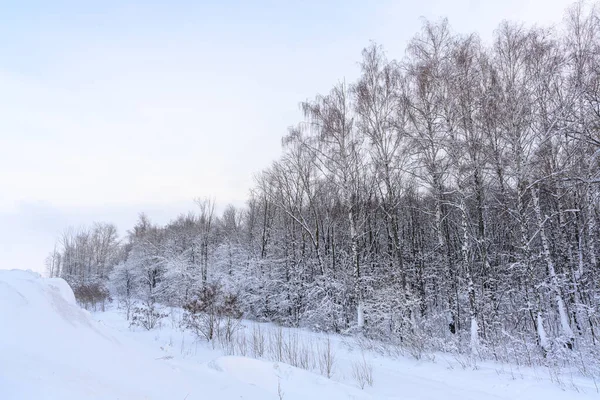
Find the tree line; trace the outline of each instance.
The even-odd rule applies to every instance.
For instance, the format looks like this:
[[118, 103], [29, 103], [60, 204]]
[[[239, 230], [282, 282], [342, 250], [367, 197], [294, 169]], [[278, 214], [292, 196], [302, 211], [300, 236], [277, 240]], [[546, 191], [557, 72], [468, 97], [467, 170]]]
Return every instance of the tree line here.
[[156, 226], [144, 214], [123, 239], [117, 240], [115, 227], [106, 224], [64, 236], [48, 260], [50, 275], [63, 277], [76, 287], [93, 283], [109, 289], [121, 302], [144, 301], [148, 308], [155, 302], [177, 306], [186, 305], [207, 285], [217, 283], [238, 297], [245, 317], [342, 333], [352, 333], [431, 350], [456, 350], [497, 357], [508, 351], [546, 355], [583, 348], [598, 354], [600, 327], [599, 201], [600, 187], [600, 18], [597, 7], [579, 2], [567, 10], [562, 24], [553, 28], [530, 27], [506, 21], [496, 28], [492, 42], [486, 44], [475, 34], [456, 34], [446, 20], [425, 23], [409, 43], [401, 60], [390, 59], [380, 45], [372, 44], [362, 52], [360, 77], [353, 83], [337, 82], [328, 93], [300, 103], [304, 118], [282, 138], [282, 156], [258, 176], [244, 208], [229, 207], [220, 215], [215, 214], [214, 200], [199, 200], [197, 212], [181, 216], [164, 226]]

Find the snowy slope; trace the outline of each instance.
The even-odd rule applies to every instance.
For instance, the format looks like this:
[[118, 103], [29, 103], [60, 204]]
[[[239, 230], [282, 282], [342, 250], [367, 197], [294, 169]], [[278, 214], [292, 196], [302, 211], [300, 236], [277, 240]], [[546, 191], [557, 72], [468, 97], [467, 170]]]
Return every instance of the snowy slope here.
[[[161, 328], [152, 331], [130, 330], [122, 312], [113, 309], [106, 312], [98, 312], [93, 315], [106, 326], [119, 331], [150, 351], [156, 351], [156, 357], [167, 357], [181, 365], [188, 363], [205, 365], [243, 383], [248, 383], [273, 394], [277, 393], [278, 384], [286, 399], [328, 398], [337, 399], [357, 398], [416, 400], [567, 400], [599, 399], [600, 395], [593, 380], [564, 373], [560, 375], [544, 367], [530, 368], [480, 361], [474, 366], [459, 356], [448, 354], [435, 354], [435, 361], [431, 357], [421, 360], [403, 357], [391, 357], [363, 350], [349, 338], [312, 332], [303, 329], [279, 328], [270, 324], [262, 324], [244, 321], [247, 346], [251, 347], [255, 330], [260, 327], [268, 349], [270, 339], [278, 335], [281, 329], [285, 338], [289, 337], [314, 349], [329, 339], [335, 359], [332, 378], [328, 380], [318, 374], [319, 367], [312, 373], [292, 367], [284, 363], [269, 361], [270, 355], [264, 355], [260, 361], [240, 356], [238, 351], [224, 350], [203, 340], [197, 341], [191, 333], [177, 328], [177, 323], [167, 318]], [[366, 385], [362, 391], [353, 374], [353, 365], [360, 364], [363, 359], [372, 367], [374, 382], [372, 386]], [[224, 352], [238, 356], [223, 356]], [[252, 355], [252, 350], [247, 348], [248, 355]]]
[[371, 396], [357, 388], [353, 388], [307, 371], [281, 363], [275, 363], [235, 356], [221, 357], [209, 364], [214, 368], [236, 378], [240, 381], [259, 387], [267, 391], [273, 391], [277, 392], [277, 388], [281, 388], [281, 393], [285, 399], [295, 400], [310, 399], [316, 395], [323, 399], [370, 399]]
[[[151, 350], [147, 351], [117, 331], [111, 330], [94, 321], [90, 314], [75, 304], [72, 291], [64, 281], [59, 279], [44, 279], [33, 273], [21, 271], [0, 271], [0, 400], [49, 399], [73, 400], [90, 399], [188, 399], [277, 399], [277, 385], [267, 388], [237, 379], [223, 370], [205, 365], [160, 358]], [[311, 379], [320, 379], [316, 374], [300, 377], [306, 380], [305, 388], [310, 391]], [[234, 368], [237, 374], [242, 373], [244, 361], [239, 359], [241, 367]], [[222, 365], [230, 367], [226, 359]], [[318, 392], [322, 388], [311, 385]], [[337, 391], [343, 395], [343, 388]]]
[[[170, 327], [167, 321], [161, 329], [148, 332], [130, 329], [122, 314], [117, 310], [92, 315], [76, 306], [71, 288], [61, 279], [41, 279], [37, 274], [21, 271], [0, 271], [0, 400], [50, 399], [71, 400], [94, 399], [188, 399], [338, 399], [469, 400], [526, 399], [562, 400], [594, 399], [599, 397], [593, 382], [572, 377], [561, 387], [550, 380], [543, 370], [528, 370], [492, 364], [480, 364], [477, 369], [463, 368], [450, 356], [438, 355], [436, 362], [386, 357], [350, 348], [342, 337], [330, 337], [335, 355], [335, 369], [332, 379], [282, 363], [239, 356], [225, 356], [222, 351], [204, 342], [195, 341], [189, 333]], [[361, 390], [352, 376], [352, 365], [364, 358], [373, 368], [374, 384]], [[307, 343], [315, 343], [326, 336], [306, 331], [285, 330]], [[278, 328], [263, 324], [265, 330]]]

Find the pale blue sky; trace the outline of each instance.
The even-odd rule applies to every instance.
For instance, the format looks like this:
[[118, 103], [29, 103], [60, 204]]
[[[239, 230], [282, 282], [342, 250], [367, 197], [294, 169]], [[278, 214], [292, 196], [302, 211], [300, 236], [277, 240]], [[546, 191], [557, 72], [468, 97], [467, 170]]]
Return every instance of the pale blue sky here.
[[298, 102], [325, 91], [338, 80], [356, 78], [361, 49], [373, 40], [385, 46], [391, 58], [401, 58], [407, 41], [420, 27], [422, 17], [434, 19], [447, 15], [454, 29], [461, 32], [477, 31], [487, 40], [502, 19], [548, 24], [559, 22], [570, 1], [524, 0], [312, 1], [26, 1], [0, 2], [0, 268], [28, 268], [41, 270], [44, 256], [51, 248], [55, 237], [68, 225], [84, 225], [96, 220], [116, 222], [123, 233], [143, 210], [160, 223], [194, 207], [193, 197], [214, 196], [219, 204], [242, 204], [252, 184], [252, 175], [270, 164], [280, 154], [280, 139], [287, 127], [299, 120]]

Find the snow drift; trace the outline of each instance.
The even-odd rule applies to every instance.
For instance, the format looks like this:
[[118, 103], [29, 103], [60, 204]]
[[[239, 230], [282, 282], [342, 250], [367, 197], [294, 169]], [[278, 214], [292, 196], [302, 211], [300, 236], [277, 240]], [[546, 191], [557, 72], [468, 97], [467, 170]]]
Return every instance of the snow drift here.
[[77, 307], [71, 288], [61, 279], [44, 279], [35, 273], [20, 271], [0, 271], [0, 379], [0, 396], [3, 400], [17, 399], [192, 399], [205, 398], [207, 393], [219, 398], [265, 398], [264, 393], [246, 385], [232, 384], [208, 369], [196, 371], [181, 371], [162, 360], [157, 360], [139, 351], [130, 343], [125, 343], [102, 326], [94, 322], [89, 313]]
[[[481, 365], [476, 369], [452, 367], [453, 363], [449, 360], [434, 363], [369, 355], [374, 368], [376, 384], [364, 391], [349, 382], [351, 365], [365, 355], [345, 348], [340, 340], [332, 340], [336, 355], [336, 372], [331, 379], [281, 363], [236, 356], [224, 356], [200, 345], [198, 353], [188, 358], [164, 351], [164, 343], [191, 334], [168, 328], [154, 331], [130, 331], [124, 318], [117, 309], [93, 316], [76, 304], [72, 290], [63, 279], [45, 279], [30, 271], [0, 271], [0, 400], [52, 399], [69, 400], [109, 399], [148, 400], [243, 399], [256, 400], [283, 399], [399, 399], [408, 400], [459, 399], [463, 400], [502, 399], [597, 399], [596, 383], [585, 381], [578, 382], [578, 391], [562, 390], [534, 371], [513, 370], [511, 366]], [[298, 331], [299, 337], [308, 340], [314, 333]], [[505, 367], [510, 369], [512, 378], [503, 373]]]
[[317, 398], [325, 393], [329, 399], [364, 398], [356, 389], [286, 365], [274, 366], [270, 363], [242, 358], [218, 358], [207, 365], [163, 358], [153, 350], [143, 349], [140, 344], [95, 321], [89, 313], [77, 306], [72, 290], [63, 279], [43, 279], [36, 273], [15, 270], [0, 272], [0, 400], [45, 399], [77, 400], [86, 399], [150, 399], [187, 400], [212, 398], [219, 399], [278, 399], [278, 384], [284, 387], [286, 399], [305, 398], [310, 395]]

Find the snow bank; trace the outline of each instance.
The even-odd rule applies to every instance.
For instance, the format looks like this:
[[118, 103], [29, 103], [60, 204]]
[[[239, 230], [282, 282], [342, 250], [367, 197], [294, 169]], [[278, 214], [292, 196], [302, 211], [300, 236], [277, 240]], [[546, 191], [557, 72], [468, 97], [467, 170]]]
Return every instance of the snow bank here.
[[126, 338], [95, 322], [90, 314], [76, 305], [72, 291], [64, 281], [59, 279], [43, 279], [36, 273], [16, 271], [0, 271], [0, 400], [45, 399], [77, 400], [84, 399], [193, 399], [220, 398], [269, 399], [277, 397], [257, 388], [242, 383], [207, 367], [181, 368], [167, 360], [156, 359], [151, 353], [142, 352]]
[[[303, 400], [317, 397], [330, 400], [345, 399], [370, 399], [370, 396], [358, 389], [326, 378], [322, 376], [282, 363], [276, 363], [242, 357], [229, 356], [219, 358], [208, 364], [213, 368], [219, 371], [223, 371], [244, 383], [251, 384], [275, 395], [281, 393], [286, 400]], [[316, 386], [319, 390], [315, 391]]]
[[[0, 400], [56, 399], [61, 400], [125, 399], [129, 400], [264, 399], [371, 399], [433, 400], [441, 399], [480, 400], [515, 399], [526, 400], [569, 400], [598, 398], [595, 382], [577, 381], [578, 392], [570, 389], [566, 380], [563, 389], [548, 380], [544, 372], [483, 363], [476, 368], [463, 368], [441, 354], [437, 363], [385, 357], [349, 349], [342, 341], [335, 338], [331, 340], [335, 357], [334, 380], [284, 364], [235, 356], [224, 356], [203, 342], [194, 342], [189, 333], [167, 326], [155, 331], [131, 331], [121, 313], [115, 310], [93, 316], [76, 305], [72, 290], [62, 279], [42, 279], [38, 274], [21, 271], [0, 271]], [[352, 376], [352, 366], [366, 357], [373, 368], [374, 386], [359, 390]], [[315, 333], [296, 330], [300, 340], [311, 341]], [[173, 343], [181, 345], [180, 352], [173, 351]]]

